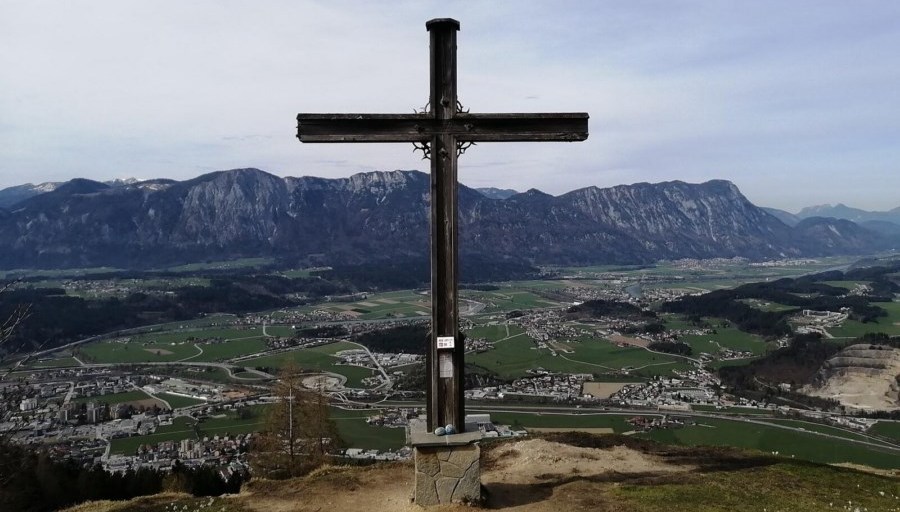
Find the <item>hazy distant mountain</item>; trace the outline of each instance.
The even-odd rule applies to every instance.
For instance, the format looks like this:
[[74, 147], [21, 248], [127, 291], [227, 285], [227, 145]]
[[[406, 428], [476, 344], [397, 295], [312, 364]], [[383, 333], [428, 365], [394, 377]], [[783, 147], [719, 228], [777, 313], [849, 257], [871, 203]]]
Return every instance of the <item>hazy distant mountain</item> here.
[[491, 187], [485, 188], [478, 188], [474, 189], [486, 197], [493, 199], [503, 200], [520, 193], [512, 189], [502, 189]]
[[796, 215], [786, 211], [774, 208], [761, 207], [761, 209], [774, 216], [789, 226], [796, 226], [802, 219]]
[[840, 203], [836, 205], [820, 205], [803, 208], [797, 215], [800, 219], [811, 217], [828, 217], [851, 220], [858, 223], [869, 221], [885, 221], [900, 225], [900, 207], [887, 211], [867, 211], [850, 207]]
[[[315, 259], [330, 262], [353, 262], [426, 256], [429, 249], [429, 175], [415, 171], [371, 172], [340, 179], [277, 177], [253, 168], [210, 173], [187, 181], [155, 180], [115, 186], [78, 178], [17, 204], [15, 209], [0, 212], [0, 267], [98, 266], [143, 267], [192, 261], [266, 255], [296, 261]], [[717, 180], [697, 185], [678, 182], [626, 185], [609, 188], [588, 187], [555, 197], [533, 189], [498, 201], [460, 185], [460, 252], [541, 263], [645, 263], [662, 259], [746, 256], [754, 259], [870, 251], [881, 243], [878, 235], [849, 222], [815, 218], [792, 228], [750, 203], [731, 182]]]
[[[54, 191], [58, 187], [64, 183], [61, 182], [46, 182], [38, 185], [26, 184], [0, 189], [0, 208], [8, 208], [24, 200], [35, 196], [41, 194]], [[106, 181], [104, 183], [110, 186], [123, 186], [136, 184], [142, 181], [135, 178], [125, 178]]]
[[872, 231], [868, 230], [849, 220], [820, 217], [809, 217], [799, 222], [794, 228], [796, 235], [810, 241], [814, 241], [818, 246], [818, 250], [835, 254], [847, 254], [857, 252], [854, 248], [871, 248], [884, 247], [885, 241], [884, 237]]
[[900, 224], [886, 221], [874, 220], [860, 222], [859, 225], [871, 231], [892, 237], [900, 237]]
[[48, 182], [37, 185], [31, 183], [0, 189], [0, 208], [7, 208], [33, 196], [54, 190], [61, 184], [57, 182]]

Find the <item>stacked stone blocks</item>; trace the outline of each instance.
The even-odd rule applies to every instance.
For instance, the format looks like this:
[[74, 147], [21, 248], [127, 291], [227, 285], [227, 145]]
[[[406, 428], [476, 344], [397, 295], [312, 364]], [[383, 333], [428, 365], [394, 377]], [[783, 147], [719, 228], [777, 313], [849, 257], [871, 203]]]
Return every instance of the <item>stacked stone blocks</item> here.
[[418, 505], [423, 506], [451, 503], [464, 503], [475, 504], [480, 503], [481, 497], [480, 472], [480, 447], [474, 443], [453, 446], [415, 446], [415, 501]]

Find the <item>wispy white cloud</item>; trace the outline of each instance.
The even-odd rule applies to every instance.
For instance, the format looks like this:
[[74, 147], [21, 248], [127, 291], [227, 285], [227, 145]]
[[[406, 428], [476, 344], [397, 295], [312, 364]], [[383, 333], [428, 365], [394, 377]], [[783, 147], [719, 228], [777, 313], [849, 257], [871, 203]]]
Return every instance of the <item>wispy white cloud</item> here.
[[371, 169], [427, 169], [427, 164], [407, 145], [300, 145], [294, 137], [296, 112], [411, 112], [427, 100], [427, 20], [438, 16], [459, 18], [460, 100], [474, 111], [588, 111], [591, 115], [591, 139], [579, 144], [481, 144], [462, 157], [460, 180], [480, 186], [539, 188], [554, 194], [589, 185], [606, 186], [640, 181], [732, 179], [755, 203], [795, 209], [807, 204], [842, 201], [870, 209], [898, 206], [900, 150], [900, 62], [895, 53], [900, 44], [900, 4], [880, 1], [714, 2], [680, 1], [582, 2], [496, 1], [492, 2], [236, 1], [102, 1], [86, 2], [3, 0], [0, 11], [0, 186], [84, 176], [99, 179], [132, 175], [188, 178], [206, 170], [254, 166], [282, 175], [342, 176]]

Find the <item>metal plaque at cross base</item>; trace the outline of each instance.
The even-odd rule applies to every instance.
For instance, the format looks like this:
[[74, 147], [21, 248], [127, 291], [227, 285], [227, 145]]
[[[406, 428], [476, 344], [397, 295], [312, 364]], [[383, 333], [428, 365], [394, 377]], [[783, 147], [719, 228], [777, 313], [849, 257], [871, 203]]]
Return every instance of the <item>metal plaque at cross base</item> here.
[[425, 112], [409, 114], [298, 114], [298, 137], [301, 142], [333, 143], [344, 142], [374, 142], [415, 143], [431, 161], [431, 272], [432, 324], [430, 345], [426, 355], [427, 419], [429, 430], [453, 424], [459, 433], [464, 430], [464, 344], [459, 341], [458, 285], [457, 156], [472, 144], [484, 142], [581, 141], [588, 137], [588, 113], [472, 113], [464, 111], [457, 97], [457, 32], [460, 28], [459, 21], [444, 18], [427, 21], [426, 28], [430, 34], [430, 91], [428, 107]]

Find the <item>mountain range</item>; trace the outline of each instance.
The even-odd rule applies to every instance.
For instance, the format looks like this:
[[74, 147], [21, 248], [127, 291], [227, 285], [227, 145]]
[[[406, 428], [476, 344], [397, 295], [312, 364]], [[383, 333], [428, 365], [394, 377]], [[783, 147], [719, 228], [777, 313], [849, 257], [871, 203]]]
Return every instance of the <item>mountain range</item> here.
[[[104, 183], [79, 178], [52, 186], [0, 209], [0, 268], [109, 266], [141, 268], [195, 261], [265, 256], [295, 262], [357, 263], [366, 261], [425, 257], [429, 249], [429, 175], [416, 171], [368, 172], [341, 179], [277, 177], [254, 168], [214, 172], [186, 181], [162, 180]], [[463, 257], [471, 254], [543, 264], [647, 263], [663, 259], [743, 256], [758, 259], [870, 252], [891, 245], [890, 238], [846, 220], [811, 216], [791, 226], [748, 201], [731, 182], [716, 180], [694, 185], [682, 182], [642, 183], [605, 188], [586, 187], [556, 197], [537, 190], [484, 193], [459, 185], [460, 250]], [[9, 197], [8, 188], [0, 196]]]

